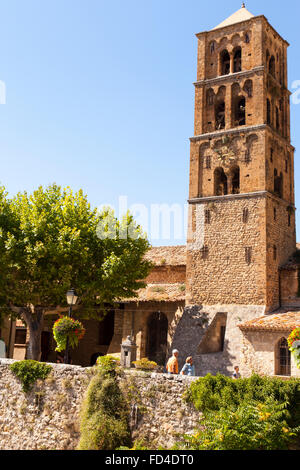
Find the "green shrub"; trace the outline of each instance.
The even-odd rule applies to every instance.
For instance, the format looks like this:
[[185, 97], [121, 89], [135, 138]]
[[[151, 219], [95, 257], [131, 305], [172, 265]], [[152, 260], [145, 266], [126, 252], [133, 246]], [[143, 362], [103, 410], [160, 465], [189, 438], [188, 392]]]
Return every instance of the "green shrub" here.
[[97, 359], [96, 364], [103, 373], [110, 373], [115, 374], [120, 364], [120, 359], [110, 355], [105, 355], [107, 356], [99, 356]]
[[195, 408], [203, 413], [203, 418], [201, 422], [201, 429], [193, 436], [184, 436], [183, 441], [178, 444], [186, 448], [208, 450], [257, 450], [286, 449], [293, 439], [300, 436], [300, 379], [292, 379], [287, 381], [276, 378], [264, 377], [254, 374], [250, 378], [234, 380], [220, 374], [216, 376], [208, 375], [192, 383], [184, 396], [184, 400], [194, 404]]
[[108, 357], [104, 358], [97, 362], [99, 366], [97, 374], [91, 381], [82, 408], [80, 429], [81, 435], [78, 450], [114, 450], [121, 446], [130, 446], [130, 434], [128, 422], [129, 412], [127, 402], [122, 393], [118, 385], [117, 366], [117, 362]]
[[133, 363], [137, 369], [139, 369], [145, 371], [152, 371], [156, 369], [157, 367], [157, 363], [153, 361], [151, 361], [147, 358], [142, 358], [142, 359], [135, 361], [133, 361]]
[[245, 401], [265, 402], [271, 396], [280, 403], [288, 403], [288, 409], [292, 416], [296, 427], [300, 422], [300, 379], [282, 380], [278, 378], [263, 377], [255, 374], [249, 378], [234, 380], [219, 374], [216, 376], [208, 375], [192, 383], [184, 397], [187, 402], [193, 403], [197, 410], [204, 412], [211, 411], [216, 411], [229, 406], [237, 407]]
[[199, 450], [286, 450], [292, 440], [300, 429], [293, 429], [288, 425], [289, 413], [286, 408], [286, 404], [280, 404], [270, 397], [265, 404], [259, 403], [253, 401], [241, 403], [237, 408], [233, 407], [222, 408], [216, 412], [211, 411], [206, 414], [202, 424], [203, 428], [193, 436], [184, 436], [182, 441], [175, 448]]
[[10, 365], [10, 369], [18, 378], [22, 384], [22, 390], [26, 393], [32, 389], [33, 385], [38, 379], [45, 380], [49, 373], [51, 372], [52, 368], [50, 365], [32, 360], [25, 360], [19, 361], [14, 363]]

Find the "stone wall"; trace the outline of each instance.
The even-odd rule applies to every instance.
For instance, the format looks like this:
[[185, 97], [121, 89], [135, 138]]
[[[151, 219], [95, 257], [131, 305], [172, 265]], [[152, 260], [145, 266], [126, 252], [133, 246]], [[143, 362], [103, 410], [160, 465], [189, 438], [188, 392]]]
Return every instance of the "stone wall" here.
[[[25, 395], [18, 380], [8, 367], [14, 360], [0, 359], [0, 450], [69, 450], [76, 449], [79, 441], [79, 416], [83, 398], [93, 373], [93, 369], [57, 364], [52, 364], [53, 370], [46, 380], [38, 382], [31, 391]], [[152, 448], [160, 444], [165, 447], [173, 444], [176, 433], [192, 432], [199, 419], [199, 413], [193, 408], [182, 401], [181, 396], [194, 378], [145, 373], [133, 370], [126, 372], [120, 384], [129, 395], [131, 402], [131, 424], [133, 437], [139, 439], [144, 438]]]

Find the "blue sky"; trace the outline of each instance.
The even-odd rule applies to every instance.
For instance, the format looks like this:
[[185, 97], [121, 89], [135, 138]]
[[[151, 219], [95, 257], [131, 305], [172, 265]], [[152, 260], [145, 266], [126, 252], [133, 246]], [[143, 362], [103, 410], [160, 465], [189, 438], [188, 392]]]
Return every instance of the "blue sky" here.
[[[206, 2], [198, 0], [18, 0], [1, 1], [0, 54], [0, 80], [5, 82], [7, 90], [7, 105], [0, 105], [0, 154], [1, 162], [0, 181], [12, 195], [19, 191], [28, 190], [55, 182], [76, 189], [83, 188], [94, 207], [107, 202], [117, 207], [119, 196], [127, 196], [129, 208], [132, 204], [185, 204], [188, 196], [189, 150], [189, 139], [193, 134], [194, 100], [194, 88], [192, 84], [196, 78], [197, 33], [214, 27], [241, 7], [241, 1], [237, 0]], [[290, 42], [289, 57], [289, 89], [295, 80], [300, 80], [299, 45], [299, 1], [293, 0], [284, 2], [249, 0], [245, 6], [255, 15], [264, 14], [281, 35]], [[292, 105], [292, 144], [300, 149], [300, 137], [296, 132], [300, 119], [300, 105]], [[296, 154], [296, 205], [300, 207], [300, 165]], [[183, 238], [166, 242], [172, 244], [186, 243]], [[153, 244], [167, 244], [162, 240], [154, 240]]]

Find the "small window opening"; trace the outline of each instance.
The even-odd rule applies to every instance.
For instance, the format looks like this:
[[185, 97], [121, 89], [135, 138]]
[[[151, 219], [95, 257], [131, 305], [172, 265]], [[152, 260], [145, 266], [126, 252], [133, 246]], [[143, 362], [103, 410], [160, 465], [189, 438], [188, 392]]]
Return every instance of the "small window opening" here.
[[203, 260], [207, 260], [209, 255], [209, 250], [208, 246], [202, 246], [204, 247], [200, 250], [201, 252], [202, 258]]
[[244, 208], [243, 211], [243, 223], [248, 223], [249, 219], [249, 210], [248, 208]]
[[242, 53], [241, 48], [239, 48], [235, 51], [234, 56], [234, 73], [241, 72], [242, 70]]
[[227, 50], [223, 50], [221, 54], [221, 75], [226, 75], [230, 74], [230, 56]]
[[250, 247], [246, 247], [245, 250], [245, 260], [248, 265], [250, 265], [252, 261], [252, 248]]
[[209, 210], [205, 210], [205, 224], [210, 224], [211, 222], [211, 211]]
[[214, 173], [214, 177], [215, 195], [218, 196], [227, 195], [228, 193], [228, 184], [227, 177], [223, 169], [224, 168], [217, 168]]
[[215, 114], [216, 112], [216, 130], [220, 130], [225, 128], [225, 103], [226, 102], [222, 101], [217, 104]]

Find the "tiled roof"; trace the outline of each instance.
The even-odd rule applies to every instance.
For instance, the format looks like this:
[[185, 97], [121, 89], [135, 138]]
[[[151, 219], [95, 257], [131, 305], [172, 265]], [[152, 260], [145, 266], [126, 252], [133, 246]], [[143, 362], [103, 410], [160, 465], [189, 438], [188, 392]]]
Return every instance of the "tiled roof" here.
[[128, 299], [124, 299], [123, 302], [128, 302], [151, 301], [159, 301], [164, 302], [171, 301], [169, 302], [181, 301], [185, 300], [185, 283], [175, 283], [173, 284], [149, 284], [143, 289], [139, 289], [137, 298]]
[[159, 247], [153, 247], [146, 253], [145, 258], [146, 259], [153, 262], [157, 266], [167, 265], [168, 266], [186, 266], [186, 252], [187, 254], [186, 246], [161, 246]]
[[246, 331], [257, 331], [261, 330], [266, 331], [291, 331], [296, 328], [300, 327], [300, 311], [291, 312], [267, 315], [263, 317], [246, 322], [240, 325], [238, 325], [241, 330]]
[[243, 4], [242, 8], [229, 17], [220, 24], [214, 28], [213, 29], [213, 30], [221, 28], [228, 26], [254, 18], [254, 15], [247, 10]]

